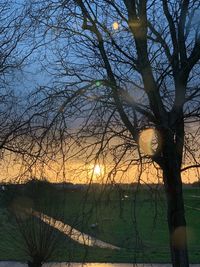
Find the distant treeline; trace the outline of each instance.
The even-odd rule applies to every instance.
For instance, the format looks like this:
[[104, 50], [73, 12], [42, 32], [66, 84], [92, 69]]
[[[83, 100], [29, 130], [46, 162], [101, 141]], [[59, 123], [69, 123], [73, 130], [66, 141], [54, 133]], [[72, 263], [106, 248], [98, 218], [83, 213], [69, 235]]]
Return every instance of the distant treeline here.
[[[35, 178], [31, 178], [33, 179], [30, 179], [24, 183], [14, 184], [16, 183], [8, 183], [4, 182], [0, 183], [1, 189], [6, 188], [6, 186], [18, 187], [22, 187], [21, 188], [33, 185], [49, 186], [54, 187], [58, 189], [73, 189], [71, 190], [80, 189], [84, 189], [88, 187], [88, 186], [93, 187], [103, 187], [101, 186], [110, 187], [118, 187], [130, 189], [133, 188], [137, 188], [137, 187], [145, 189], [152, 188], [156, 189], [157, 188], [163, 188], [163, 184], [161, 183], [156, 183], [158, 184], [153, 183], [139, 184], [137, 182], [129, 183], [125, 183], [105, 184], [96, 183], [88, 184], [80, 184], [69, 182], [62, 182], [52, 183], [47, 179], [45, 178], [41, 179]], [[200, 187], [200, 181], [195, 181], [197, 182], [189, 183], [183, 183], [183, 188]]]

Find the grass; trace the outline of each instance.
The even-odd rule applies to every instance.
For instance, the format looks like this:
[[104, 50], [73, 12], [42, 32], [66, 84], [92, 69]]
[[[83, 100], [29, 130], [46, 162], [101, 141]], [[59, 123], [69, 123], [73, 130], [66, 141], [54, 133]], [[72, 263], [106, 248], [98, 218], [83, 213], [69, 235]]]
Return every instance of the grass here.
[[[56, 261], [70, 261], [105, 262], [170, 262], [170, 255], [168, 243], [168, 234], [166, 218], [166, 210], [165, 197], [163, 192], [140, 190], [136, 195], [132, 189], [124, 188], [121, 190], [106, 188], [104, 189], [99, 186], [93, 186], [89, 190], [75, 191], [63, 191], [55, 189], [54, 195], [50, 194], [55, 208], [52, 208], [52, 201], [42, 201], [42, 197], [36, 200], [35, 207], [49, 215], [61, 220], [66, 223], [72, 225], [79, 230], [122, 248], [120, 251], [115, 250], [103, 249], [94, 247], [90, 248], [80, 245], [63, 235], [60, 235], [56, 252], [51, 260]], [[11, 215], [6, 210], [5, 206], [2, 205], [0, 211], [1, 224], [0, 225], [0, 260], [26, 260], [26, 256], [24, 252], [16, 243], [20, 243], [20, 236]], [[200, 198], [192, 197], [196, 195], [200, 196], [200, 191], [197, 187], [196, 189], [185, 189], [184, 194], [186, 209], [186, 217], [188, 225], [188, 238], [190, 263], [198, 263], [200, 256], [198, 235], [200, 237], [200, 212], [194, 208], [200, 208]], [[93, 223], [98, 223], [98, 227], [94, 229], [90, 228]]]

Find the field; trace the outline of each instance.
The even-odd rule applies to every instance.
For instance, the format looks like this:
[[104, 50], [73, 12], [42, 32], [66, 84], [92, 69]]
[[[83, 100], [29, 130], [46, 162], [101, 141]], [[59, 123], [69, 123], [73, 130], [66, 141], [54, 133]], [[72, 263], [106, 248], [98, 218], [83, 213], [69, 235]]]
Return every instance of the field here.
[[[34, 208], [43, 212], [70, 225], [79, 230], [101, 240], [122, 248], [118, 250], [105, 249], [94, 247], [88, 247], [81, 245], [60, 233], [56, 248], [56, 254], [50, 259], [53, 261], [70, 261], [105, 262], [170, 262], [170, 256], [168, 242], [168, 234], [166, 218], [166, 209], [164, 193], [162, 189], [157, 190], [155, 189], [149, 190], [142, 188], [136, 193], [133, 189], [123, 186], [120, 189], [116, 187], [112, 188], [107, 186], [103, 187], [98, 185], [78, 190], [71, 190], [53, 189], [53, 193], [43, 201], [43, 196], [38, 196]], [[21, 237], [12, 214], [6, 208], [9, 204], [2, 201], [0, 211], [0, 260], [27, 260], [25, 252], [20, 245], [22, 244]], [[184, 190], [185, 205], [188, 228], [189, 255], [191, 263], [199, 263], [200, 255], [200, 243], [199, 239], [200, 235], [200, 188], [192, 188]]]

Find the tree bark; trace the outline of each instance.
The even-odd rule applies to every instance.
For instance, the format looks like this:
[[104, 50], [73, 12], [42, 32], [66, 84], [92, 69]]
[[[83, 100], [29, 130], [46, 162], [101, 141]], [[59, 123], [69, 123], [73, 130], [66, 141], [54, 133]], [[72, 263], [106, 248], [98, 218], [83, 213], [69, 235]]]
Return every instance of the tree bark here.
[[186, 222], [185, 218], [184, 201], [183, 199], [182, 184], [179, 159], [177, 153], [176, 145], [174, 136], [170, 131], [164, 136], [163, 153], [163, 176], [165, 189], [167, 200], [167, 206], [168, 210], [167, 213], [168, 225], [170, 240], [171, 258], [173, 267], [189, 267], [188, 251], [187, 246]]

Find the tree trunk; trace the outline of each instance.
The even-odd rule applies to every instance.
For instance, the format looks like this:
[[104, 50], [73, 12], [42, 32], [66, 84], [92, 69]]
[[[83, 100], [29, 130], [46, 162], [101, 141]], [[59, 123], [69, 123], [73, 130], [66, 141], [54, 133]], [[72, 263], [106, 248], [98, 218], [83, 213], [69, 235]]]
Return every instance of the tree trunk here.
[[31, 267], [42, 267], [42, 262], [41, 261], [37, 259], [33, 259], [32, 261], [28, 261], [28, 266]]
[[167, 200], [167, 206], [168, 210], [167, 214], [168, 220], [168, 225], [170, 240], [171, 258], [173, 267], [189, 267], [188, 252], [187, 247], [186, 224], [185, 216], [183, 195], [182, 188], [182, 184], [180, 168], [181, 165], [178, 157], [173, 135], [169, 139], [169, 134], [168, 137], [165, 136], [165, 140], [163, 148], [163, 156], [164, 160], [163, 165], [163, 176], [166, 194]]

